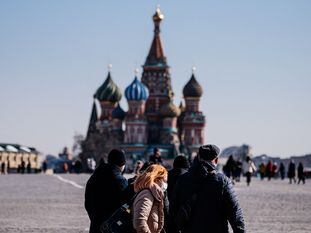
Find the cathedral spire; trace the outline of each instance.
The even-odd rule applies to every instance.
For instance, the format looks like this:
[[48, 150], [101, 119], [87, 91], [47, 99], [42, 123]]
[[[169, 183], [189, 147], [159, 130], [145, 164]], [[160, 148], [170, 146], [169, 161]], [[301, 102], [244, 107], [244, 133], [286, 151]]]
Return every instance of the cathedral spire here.
[[160, 35], [160, 24], [163, 19], [164, 19], [164, 15], [161, 12], [159, 6], [158, 7], [153, 17], [154, 27], [154, 35], [150, 50], [145, 63], [145, 66], [155, 66], [153, 65], [160, 66], [158, 65], [166, 66], [166, 58], [164, 54], [161, 40]]
[[93, 104], [92, 111], [89, 124], [87, 133], [87, 137], [91, 136], [89, 135], [95, 132], [96, 130], [96, 123], [98, 120], [97, 108], [96, 107], [95, 99], [94, 98]]

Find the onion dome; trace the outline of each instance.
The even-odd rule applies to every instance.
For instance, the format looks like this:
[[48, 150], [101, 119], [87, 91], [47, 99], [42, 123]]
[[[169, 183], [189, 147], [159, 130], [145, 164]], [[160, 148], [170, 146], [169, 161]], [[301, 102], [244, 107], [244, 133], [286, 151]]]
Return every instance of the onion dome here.
[[112, 118], [123, 120], [125, 118], [126, 114], [126, 113], [121, 107], [119, 103], [118, 105], [114, 110], [113, 108], [112, 114]]
[[[186, 85], [185, 85], [183, 89], [183, 93], [184, 97], [201, 97], [203, 93], [202, 87], [201, 86], [197, 81], [193, 72], [192, 75], [190, 79]], [[194, 68], [193, 69], [194, 71]]]
[[148, 89], [144, 84], [139, 81], [137, 77], [136, 76], [134, 80], [125, 90], [125, 97], [126, 97], [128, 101], [136, 101], [147, 100], [149, 93]]
[[176, 105], [175, 106], [173, 102], [168, 102], [168, 103], [162, 106], [160, 110], [160, 112], [161, 116], [166, 117], [178, 117], [180, 114], [180, 110]]
[[94, 96], [94, 98], [98, 99], [100, 101], [108, 101], [114, 103], [118, 102], [121, 100], [122, 96], [122, 94], [119, 88], [113, 81], [111, 77], [110, 70], [105, 81], [97, 90]]

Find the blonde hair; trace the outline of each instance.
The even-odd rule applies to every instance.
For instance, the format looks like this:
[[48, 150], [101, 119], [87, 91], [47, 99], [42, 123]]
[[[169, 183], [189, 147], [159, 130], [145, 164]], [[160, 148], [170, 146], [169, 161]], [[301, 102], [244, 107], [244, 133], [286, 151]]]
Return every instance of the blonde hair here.
[[137, 177], [134, 183], [134, 188], [135, 192], [137, 192], [143, 189], [147, 188], [151, 188], [151, 187], [155, 182], [167, 179], [167, 175], [168, 173], [167, 171], [163, 166], [154, 164], [150, 166], [141, 174]]

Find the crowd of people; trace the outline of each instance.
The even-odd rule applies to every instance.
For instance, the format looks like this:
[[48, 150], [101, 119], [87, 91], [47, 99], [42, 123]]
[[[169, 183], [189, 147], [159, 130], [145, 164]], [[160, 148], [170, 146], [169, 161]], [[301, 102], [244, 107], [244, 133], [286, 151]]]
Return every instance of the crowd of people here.
[[[251, 177], [255, 174], [259, 175], [261, 180], [264, 180], [266, 177], [269, 182], [272, 178], [276, 179], [277, 178], [285, 179], [286, 171], [284, 163], [280, 161], [279, 167], [276, 162], [269, 160], [266, 164], [262, 162], [257, 169], [255, 165], [249, 156], [246, 156], [246, 160], [242, 162], [238, 160], [234, 160], [233, 156], [231, 154], [223, 168], [223, 172], [227, 177], [232, 179], [233, 183], [235, 182], [239, 182], [242, 174], [246, 176], [247, 185], [249, 185], [251, 181]], [[294, 161], [295, 160], [291, 160], [288, 166], [287, 172], [287, 176], [289, 179], [289, 183], [292, 184], [293, 182], [296, 183], [296, 174], [298, 178], [298, 184], [302, 183], [305, 184], [305, 178], [304, 165], [300, 162], [296, 171], [296, 165]]]
[[[31, 164], [29, 160], [27, 163], [23, 160], [22, 159], [20, 166], [19, 164], [16, 170], [17, 173], [22, 174], [28, 173], [28, 174], [32, 173], [32, 169], [36, 174], [38, 171], [38, 170], [31, 167]], [[3, 175], [11, 173], [12, 169], [10, 165], [10, 164], [9, 160], [7, 163], [3, 162], [0, 165], [0, 174], [4, 174]]]
[[247, 185], [249, 186], [251, 182], [251, 178], [253, 174], [257, 171], [257, 169], [255, 165], [251, 159], [250, 156], [246, 156], [246, 160], [242, 162], [233, 158], [233, 155], [230, 155], [226, 163], [223, 167], [223, 171], [224, 173], [227, 177], [232, 179], [233, 184], [236, 182], [240, 182], [241, 175], [245, 174]]
[[[229, 232], [228, 221], [235, 233], [246, 233], [242, 211], [230, 178], [217, 171], [220, 149], [214, 145], [205, 145], [200, 147], [198, 154], [191, 165], [185, 156], [181, 155], [176, 157], [173, 164], [173, 169], [169, 171], [163, 166], [160, 149], [155, 148], [153, 154], [148, 162], [137, 161], [135, 165], [134, 177], [128, 180], [122, 175], [126, 165], [125, 152], [114, 148], [108, 155], [108, 163], [101, 162], [87, 182], [85, 193], [85, 207], [90, 219], [90, 233], [101, 233], [116, 232], [110, 228], [117, 227], [124, 229], [117, 232], [138, 233], [199, 233], [207, 232], [220, 233]], [[124, 210], [128, 210], [130, 217], [124, 218]]]

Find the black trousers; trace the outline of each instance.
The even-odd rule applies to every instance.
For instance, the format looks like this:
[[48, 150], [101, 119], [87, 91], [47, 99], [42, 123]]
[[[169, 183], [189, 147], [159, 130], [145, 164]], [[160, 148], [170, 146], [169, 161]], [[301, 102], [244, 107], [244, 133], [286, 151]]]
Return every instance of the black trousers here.
[[246, 179], [248, 186], [250, 184], [251, 180], [252, 173], [248, 172], [246, 172]]

